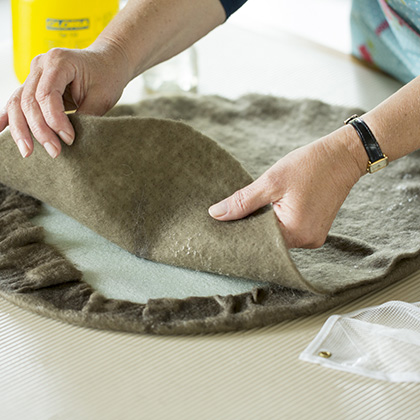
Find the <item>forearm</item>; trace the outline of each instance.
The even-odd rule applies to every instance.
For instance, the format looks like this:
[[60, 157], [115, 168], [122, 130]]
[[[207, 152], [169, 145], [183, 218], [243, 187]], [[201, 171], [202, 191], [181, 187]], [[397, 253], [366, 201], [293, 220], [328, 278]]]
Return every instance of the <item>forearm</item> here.
[[[420, 77], [418, 77], [403, 87], [369, 112], [365, 113], [362, 117], [375, 136], [384, 154], [392, 161], [404, 156], [420, 148]], [[340, 162], [349, 161], [354, 168], [354, 182], [366, 173], [368, 158], [367, 154], [357, 133], [351, 125], [346, 125], [320, 140], [326, 148], [331, 151], [331, 156], [335, 156]]]
[[187, 0], [130, 0], [127, 4], [104, 30], [90, 48], [95, 49], [105, 49], [110, 48], [116, 50], [126, 58], [128, 67], [128, 77], [131, 79], [153, 66], [172, 57], [190, 46], [224, 21], [226, 17], [224, 10], [219, 0], [202, 0], [198, 2]]
[[364, 115], [364, 119], [371, 129], [378, 141], [383, 152], [388, 156], [390, 161], [397, 159], [410, 153], [420, 148], [420, 77], [417, 77], [383, 102], [372, 110]]

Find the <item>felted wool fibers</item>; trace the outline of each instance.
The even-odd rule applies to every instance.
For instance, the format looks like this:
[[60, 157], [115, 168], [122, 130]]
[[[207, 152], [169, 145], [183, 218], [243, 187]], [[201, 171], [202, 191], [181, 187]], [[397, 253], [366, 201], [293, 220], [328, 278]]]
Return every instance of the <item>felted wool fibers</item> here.
[[[186, 95], [154, 98], [135, 105], [116, 108], [106, 117], [74, 115], [71, 119], [76, 131], [76, 142], [70, 147], [63, 146], [62, 154], [53, 161], [37, 143], [31, 158], [22, 159], [8, 132], [0, 135], [0, 181], [55, 207], [137, 256], [168, 264], [267, 282], [267, 286], [240, 295], [179, 299], [151, 299], [145, 304], [106, 299], [83, 282], [82, 275], [55, 250], [43, 243], [42, 235], [31, 226], [23, 204], [6, 205], [11, 195], [30, 202], [30, 198], [4, 187], [1, 215], [7, 219], [2, 228], [4, 256], [0, 271], [0, 289], [3, 296], [21, 305], [56, 318], [83, 325], [140, 332], [173, 333], [216, 331], [253, 327], [325, 309], [396, 281], [419, 268], [420, 232], [419, 227], [420, 155], [415, 153], [394, 163], [373, 177], [367, 175], [353, 189], [338, 215], [325, 245], [320, 249], [287, 251], [272, 209], [268, 207], [243, 220], [224, 223], [213, 220], [207, 213], [208, 207], [246, 185], [288, 152], [334, 130], [355, 110], [308, 100], [294, 101], [266, 96], [250, 95], [233, 102], [223, 98]], [[37, 245], [48, 248], [48, 257], [36, 251]], [[26, 251], [31, 255], [28, 265], [21, 264]]]

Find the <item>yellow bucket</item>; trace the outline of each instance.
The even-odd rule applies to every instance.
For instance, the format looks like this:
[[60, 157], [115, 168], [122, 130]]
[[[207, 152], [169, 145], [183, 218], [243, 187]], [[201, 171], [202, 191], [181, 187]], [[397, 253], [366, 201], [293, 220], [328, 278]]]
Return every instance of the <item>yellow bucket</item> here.
[[87, 47], [91, 44], [119, 10], [119, 0], [12, 0], [13, 39], [14, 61], [14, 67], [16, 75], [20, 82], [24, 82], [29, 73], [31, 60], [36, 56], [56, 47], [79, 49]]

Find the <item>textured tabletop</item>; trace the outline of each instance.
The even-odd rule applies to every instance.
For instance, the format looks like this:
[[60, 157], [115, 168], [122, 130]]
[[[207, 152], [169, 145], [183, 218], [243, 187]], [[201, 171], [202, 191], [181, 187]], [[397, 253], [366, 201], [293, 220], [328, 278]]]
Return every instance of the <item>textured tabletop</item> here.
[[[420, 272], [374, 295], [369, 295], [327, 313], [246, 332], [187, 337], [161, 337], [110, 332], [76, 327], [30, 313], [0, 299], [0, 416], [2, 420], [139, 419], [321, 419], [417, 419], [420, 408], [420, 388], [411, 384], [391, 384], [327, 369], [298, 360], [299, 354], [315, 336], [328, 316], [334, 313], [342, 313], [392, 300], [420, 301]], [[284, 32], [263, 34], [232, 23], [220, 28], [198, 44], [200, 64], [200, 89], [202, 93], [215, 93], [230, 97], [236, 97], [250, 91], [293, 97], [307, 96], [347, 106], [372, 107], [398, 88], [398, 83], [358, 65], [348, 57]], [[0, 99], [3, 104], [16, 85], [11, 68], [10, 42], [4, 41], [0, 46], [4, 64], [0, 70]], [[135, 81], [127, 91], [124, 100], [138, 100], [141, 85]], [[82, 266], [94, 273], [100, 266], [88, 254]], [[72, 244], [63, 237], [62, 249], [70, 249]], [[97, 281], [108, 274], [101, 269]], [[116, 252], [108, 257], [118, 259], [120, 254]], [[95, 246], [97, 239], [93, 238], [91, 244]]]

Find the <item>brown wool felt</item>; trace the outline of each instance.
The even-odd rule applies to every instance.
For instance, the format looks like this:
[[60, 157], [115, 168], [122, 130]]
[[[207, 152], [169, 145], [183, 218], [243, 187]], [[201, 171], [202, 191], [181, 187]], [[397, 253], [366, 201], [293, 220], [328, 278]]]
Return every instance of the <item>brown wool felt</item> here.
[[324, 247], [318, 250], [286, 250], [274, 213], [269, 207], [243, 220], [226, 223], [214, 221], [207, 213], [208, 207], [248, 183], [289, 151], [332, 131], [354, 110], [310, 100], [294, 101], [266, 96], [250, 95], [235, 101], [215, 97], [185, 96], [152, 98], [133, 106], [116, 107], [107, 117], [73, 116], [72, 121], [78, 137], [72, 147], [63, 146], [63, 153], [54, 162], [38, 144], [32, 157], [22, 160], [8, 133], [0, 135], [0, 181], [55, 207], [137, 256], [178, 266], [267, 282], [267, 287], [257, 287], [251, 292], [233, 296], [193, 297], [185, 299], [151, 299], [143, 304], [105, 298], [84, 282], [81, 274], [53, 248], [43, 242], [42, 229], [31, 225], [28, 219], [36, 213], [37, 201], [4, 186], [0, 191], [0, 292], [5, 298], [39, 313], [81, 325], [138, 332], [171, 333], [194, 333], [255, 327], [323, 310], [394, 282], [419, 268], [420, 232], [420, 157], [418, 152], [400, 160], [374, 176], [365, 176], [352, 191], [339, 213]]

